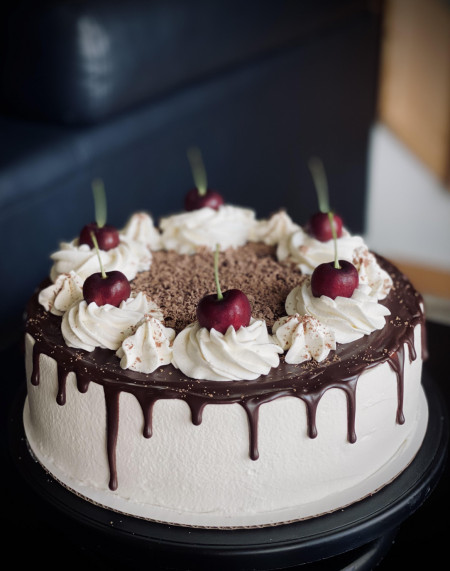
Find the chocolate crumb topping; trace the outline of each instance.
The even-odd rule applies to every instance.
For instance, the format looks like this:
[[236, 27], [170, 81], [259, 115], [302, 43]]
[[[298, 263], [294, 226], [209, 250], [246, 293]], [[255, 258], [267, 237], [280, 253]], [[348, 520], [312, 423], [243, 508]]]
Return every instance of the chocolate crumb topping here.
[[[140, 273], [132, 283], [132, 292], [142, 291], [160, 307], [165, 317], [164, 324], [178, 332], [196, 320], [196, 307], [202, 297], [215, 292], [213, 252], [205, 248], [195, 255], [182, 255], [172, 251], [164, 251], [154, 252], [150, 270]], [[277, 319], [285, 315], [285, 300], [288, 294], [302, 279], [301, 273], [294, 264], [280, 264], [276, 259], [276, 248], [260, 243], [250, 243], [238, 249], [230, 248], [219, 254], [219, 275], [222, 292], [234, 288], [242, 290], [247, 296], [252, 308], [252, 317], [265, 320], [269, 329]]]

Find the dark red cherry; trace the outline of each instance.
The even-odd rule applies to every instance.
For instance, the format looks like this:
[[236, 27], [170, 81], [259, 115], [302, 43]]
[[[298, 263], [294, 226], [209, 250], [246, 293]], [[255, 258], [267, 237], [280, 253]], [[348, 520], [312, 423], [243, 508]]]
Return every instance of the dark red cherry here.
[[359, 282], [359, 278], [357, 269], [352, 263], [345, 260], [339, 260], [339, 264], [340, 268], [336, 268], [334, 262], [323, 263], [316, 267], [311, 276], [311, 287], [313, 295], [317, 297], [324, 295], [334, 299], [339, 296], [344, 297], [351, 297], [354, 291], [358, 286]]
[[249, 325], [251, 317], [251, 308], [250, 303], [247, 297], [241, 290], [235, 289], [231, 289], [224, 292], [221, 300], [217, 294], [210, 294], [203, 297], [200, 301], [197, 307], [197, 318], [201, 327], [205, 327], [209, 330], [214, 329], [224, 334], [230, 325], [237, 331], [241, 326], [245, 327]]
[[119, 271], [111, 271], [104, 274], [99, 272], [92, 274], [86, 279], [83, 285], [83, 296], [87, 303], [95, 302], [99, 306], [109, 304], [118, 307], [121, 302], [129, 298], [131, 291], [130, 283], [125, 275]]
[[96, 222], [92, 222], [83, 227], [80, 233], [79, 240], [79, 244], [87, 244], [90, 248], [94, 248], [94, 244], [91, 235], [91, 231], [95, 234], [98, 244], [99, 249], [106, 251], [118, 246], [120, 239], [118, 230], [112, 226], [106, 225], [99, 227]]
[[216, 210], [222, 205], [224, 204], [224, 200], [222, 196], [216, 191], [208, 189], [204, 194], [200, 193], [197, 188], [193, 188], [186, 194], [185, 199], [184, 206], [186, 211], [191, 211], [199, 209], [205, 207], [209, 207]]
[[[328, 213], [319, 211], [311, 217], [306, 226], [307, 233], [318, 240], [324, 242], [333, 239], [332, 229]], [[341, 217], [333, 213], [334, 224], [337, 238], [342, 236], [343, 223]]]

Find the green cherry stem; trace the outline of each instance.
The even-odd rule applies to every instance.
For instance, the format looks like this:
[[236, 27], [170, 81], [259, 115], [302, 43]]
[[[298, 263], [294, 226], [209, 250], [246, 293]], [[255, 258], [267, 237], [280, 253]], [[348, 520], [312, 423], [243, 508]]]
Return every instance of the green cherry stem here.
[[328, 215], [328, 216], [330, 223], [334, 244], [334, 251], [335, 255], [334, 266], [337, 269], [341, 269], [341, 267], [338, 260], [337, 239], [336, 228], [335, 229], [334, 217], [333, 213], [329, 210]]
[[217, 291], [217, 298], [220, 302], [223, 298], [223, 295], [220, 287], [219, 278], [219, 274], [218, 270], [219, 260], [220, 244], [216, 244], [216, 247], [214, 257], [214, 272], [215, 280]]
[[207, 178], [206, 171], [202, 157], [200, 149], [196, 147], [192, 147], [187, 150], [188, 159], [190, 163], [191, 169], [193, 175], [194, 183], [198, 191], [199, 195], [204, 196], [207, 191]]
[[316, 157], [311, 157], [308, 163], [309, 167], [314, 183], [317, 195], [319, 206], [319, 210], [323, 213], [328, 213], [330, 209], [329, 206], [328, 183], [324, 167], [322, 161]]
[[98, 257], [102, 278], [105, 279], [107, 278], [102, 262], [99, 249], [98, 243], [95, 235], [94, 232], [91, 232], [91, 237]]
[[102, 227], [106, 224], [107, 216], [107, 209], [106, 196], [103, 181], [97, 178], [92, 181], [92, 189], [94, 198], [95, 212], [95, 218], [97, 225], [100, 229]]

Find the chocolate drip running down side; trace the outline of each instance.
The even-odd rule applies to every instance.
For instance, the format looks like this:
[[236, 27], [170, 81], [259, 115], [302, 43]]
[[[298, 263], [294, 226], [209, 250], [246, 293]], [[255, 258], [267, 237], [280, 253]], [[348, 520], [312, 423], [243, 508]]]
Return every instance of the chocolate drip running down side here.
[[[349, 344], [340, 345], [321, 363], [310, 361], [297, 365], [290, 365], [281, 360], [280, 366], [254, 381], [215, 382], [188, 378], [171, 365], [166, 365], [149, 374], [143, 374], [120, 368], [119, 360], [112, 351], [98, 348], [90, 353], [65, 346], [61, 331], [61, 319], [47, 312], [39, 305], [36, 294], [30, 302], [26, 330], [35, 339], [31, 383], [36, 386], [40, 382], [39, 361], [42, 354], [54, 358], [57, 364], [58, 384], [56, 402], [62, 407], [66, 401], [66, 382], [69, 372], [75, 372], [78, 391], [85, 393], [92, 382], [102, 385], [105, 393], [107, 428], [107, 450], [110, 472], [110, 489], [117, 489], [120, 479], [116, 466], [116, 446], [119, 428], [120, 407], [119, 402], [121, 392], [132, 393], [139, 402], [143, 415], [143, 437], [150, 438], [152, 434], [152, 413], [155, 402], [161, 399], [182, 399], [189, 405], [193, 425], [201, 425], [203, 408], [209, 404], [226, 404], [237, 403], [245, 409], [249, 426], [249, 454], [252, 460], [258, 460], [258, 422], [260, 406], [281, 397], [292, 396], [300, 399], [306, 404], [308, 437], [317, 437], [316, 414], [321, 398], [330, 388], [337, 388], [344, 391], [347, 399], [347, 438], [350, 443], [356, 442], [355, 420], [356, 416], [356, 389], [359, 377], [365, 371], [387, 361], [397, 378], [398, 405], [396, 423], [404, 424], [403, 403], [404, 344], [408, 345], [410, 362], [417, 358], [414, 348], [414, 327], [420, 323], [424, 331], [424, 315], [422, 309], [422, 299], [405, 276], [386, 260], [378, 256], [379, 263], [393, 277], [394, 285], [388, 297], [381, 302], [391, 311], [384, 328]], [[422, 337], [422, 357], [426, 358], [426, 348]], [[259, 286], [257, 278], [255, 288]]]

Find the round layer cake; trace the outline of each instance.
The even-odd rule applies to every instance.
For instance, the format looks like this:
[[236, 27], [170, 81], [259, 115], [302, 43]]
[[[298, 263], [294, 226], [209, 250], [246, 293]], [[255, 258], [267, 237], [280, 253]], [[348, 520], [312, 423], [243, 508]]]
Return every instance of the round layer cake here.
[[[39, 288], [28, 306], [26, 342], [28, 394], [24, 410], [24, 427], [32, 453], [57, 480], [84, 498], [114, 510], [147, 519], [188, 526], [237, 527], [272, 525], [316, 516], [341, 508], [372, 494], [391, 481], [411, 462], [421, 445], [427, 425], [427, 404], [421, 385], [424, 319], [422, 299], [405, 276], [386, 260], [369, 253], [361, 239], [347, 233], [336, 241], [344, 257], [351, 257], [359, 272], [362, 292], [353, 294], [359, 313], [339, 307], [340, 299], [326, 301], [326, 313], [315, 312], [315, 300], [304, 302], [314, 264], [333, 250], [333, 243], [317, 243], [283, 213], [263, 222], [241, 209], [228, 213], [236, 226], [231, 234], [220, 226], [222, 213], [206, 208], [189, 218], [184, 214], [163, 219], [157, 229], [147, 214], [134, 215], [121, 234], [121, 248], [138, 252], [137, 261], [113, 251], [101, 252], [105, 266], [126, 268], [131, 284], [132, 296], [117, 309], [101, 308], [82, 299], [82, 283], [95, 267], [96, 253], [74, 240], [55, 253], [50, 277]], [[212, 251], [216, 243], [221, 245], [218, 266], [222, 289], [237, 288], [246, 293], [252, 307], [252, 323], [237, 332], [228, 330], [225, 334], [200, 330], [195, 318], [198, 300], [215, 290]], [[377, 318], [367, 318], [374, 330], [364, 332], [366, 311], [376, 311]], [[191, 222], [202, 216], [202, 236]], [[290, 337], [277, 334], [287, 326]], [[257, 341], [251, 335], [256, 326], [259, 330]]]

